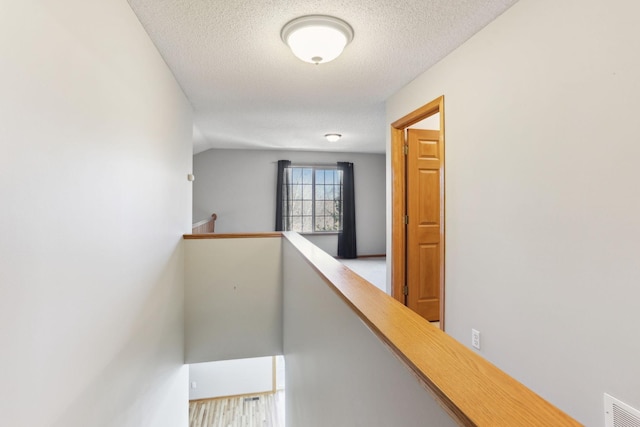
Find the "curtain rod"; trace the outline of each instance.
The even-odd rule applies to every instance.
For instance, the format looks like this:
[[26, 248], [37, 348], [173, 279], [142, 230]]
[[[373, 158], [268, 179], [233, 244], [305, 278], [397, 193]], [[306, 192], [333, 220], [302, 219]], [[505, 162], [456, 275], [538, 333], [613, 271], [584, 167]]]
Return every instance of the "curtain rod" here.
[[292, 162], [291, 165], [293, 167], [316, 167], [333, 168], [337, 168], [337, 162], [335, 163], [330, 163], [326, 164], [320, 163], [296, 163]]

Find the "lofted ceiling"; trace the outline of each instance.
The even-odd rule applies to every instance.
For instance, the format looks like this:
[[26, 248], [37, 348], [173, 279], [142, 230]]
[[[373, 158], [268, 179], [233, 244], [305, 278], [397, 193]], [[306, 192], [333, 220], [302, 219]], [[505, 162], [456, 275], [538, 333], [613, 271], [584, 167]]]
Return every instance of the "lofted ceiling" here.
[[[518, 0], [411, 0], [401, 1], [365, 0], [129, 0], [130, 5], [180, 84], [194, 109], [194, 154], [212, 148], [229, 148], [280, 149], [382, 153], [385, 149], [386, 132], [384, 103], [387, 98], [437, 62], [502, 13]], [[326, 64], [314, 65], [297, 60], [280, 38], [280, 30], [290, 19], [309, 14], [333, 15], [346, 21], [354, 28], [354, 39], [339, 58]], [[342, 133], [343, 139], [331, 144], [322, 137], [327, 133]]]

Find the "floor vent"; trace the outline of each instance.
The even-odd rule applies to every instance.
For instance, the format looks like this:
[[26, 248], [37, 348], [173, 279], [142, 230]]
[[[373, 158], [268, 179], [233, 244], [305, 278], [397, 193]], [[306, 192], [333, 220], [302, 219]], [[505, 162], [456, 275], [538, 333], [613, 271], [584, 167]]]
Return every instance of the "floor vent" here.
[[[244, 398], [244, 402], [255, 401], [257, 401], [261, 398], [259, 397], [246, 397], [248, 398]], [[638, 427], [640, 427], [640, 424], [638, 424]], [[631, 425], [634, 427], [635, 427], [635, 425]]]
[[640, 411], [639, 411], [611, 396], [605, 393], [604, 395], [605, 417], [605, 427], [640, 427]]

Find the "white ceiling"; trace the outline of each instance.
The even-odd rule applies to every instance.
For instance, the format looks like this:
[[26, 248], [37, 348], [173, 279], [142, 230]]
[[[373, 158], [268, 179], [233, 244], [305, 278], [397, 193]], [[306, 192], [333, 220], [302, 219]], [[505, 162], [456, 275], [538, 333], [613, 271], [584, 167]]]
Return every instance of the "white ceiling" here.
[[[384, 152], [386, 133], [384, 103], [387, 98], [460, 45], [518, 0], [410, 0], [402, 1], [366, 0], [129, 0], [131, 6], [183, 89], [194, 109], [194, 153], [213, 148], [246, 148], [365, 152]], [[280, 38], [280, 30], [290, 19], [309, 14], [333, 15], [346, 21], [354, 28], [355, 38], [338, 59], [322, 65], [309, 64], [296, 59]], [[341, 133], [344, 137], [336, 143], [328, 143], [322, 136], [327, 133]]]

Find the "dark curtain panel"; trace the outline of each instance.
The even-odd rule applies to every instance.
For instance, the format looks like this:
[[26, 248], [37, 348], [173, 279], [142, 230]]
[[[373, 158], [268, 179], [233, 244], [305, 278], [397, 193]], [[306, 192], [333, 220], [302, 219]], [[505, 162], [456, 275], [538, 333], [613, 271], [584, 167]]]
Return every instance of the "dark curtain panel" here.
[[355, 208], [354, 181], [354, 172], [353, 163], [343, 162], [338, 162], [338, 167], [342, 172], [342, 213], [343, 217], [342, 228], [338, 236], [338, 245], [337, 256], [348, 259], [357, 258], [356, 239]]
[[290, 187], [288, 177], [289, 175], [287, 169], [291, 165], [291, 161], [285, 160], [279, 160], [277, 170], [276, 208], [275, 231], [285, 231], [290, 230], [289, 217], [290, 219], [290, 192], [289, 194]]

